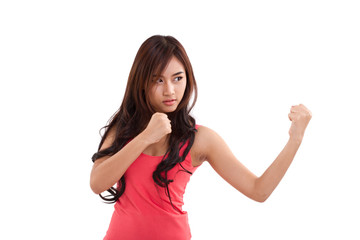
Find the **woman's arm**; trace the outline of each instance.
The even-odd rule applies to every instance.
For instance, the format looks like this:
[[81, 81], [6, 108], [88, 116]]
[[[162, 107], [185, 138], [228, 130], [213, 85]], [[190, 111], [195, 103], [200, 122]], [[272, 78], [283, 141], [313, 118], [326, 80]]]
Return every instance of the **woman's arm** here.
[[[163, 137], [171, 132], [171, 127], [170, 120], [168, 119], [166, 114], [158, 113], [154, 113], [146, 129], [137, 136], [119, 151], [111, 156], [105, 156], [96, 160], [93, 165], [90, 177], [90, 186], [94, 193], [99, 194], [105, 191], [114, 185], [123, 175], [128, 168], [148, 146], [159, 141]], [[111, 146], [115, 138], [115, 129], [111, 129], [101, 148], [101, 150]]]
[[[94, 193], [99, 194], [105, 191], [114, 185], [123, 175], [128, 168], [146, 148], [148, 144], [142, 133], [141, 133], [115, 154], [111, 156], [105, 156], [96, 160], [93, 165], [90, 177], [90, 187]], [[114, 140], [114, 131], [108, 133], [109, 134], [102, 145], [101, 150], [107, 148], [111, 146]]]
[[201, 144], [206, 159], [216, 172], [225, 180], [235, 188], [251, 199], [259, 202], [263, 202], [268, 198], [279, 183], [290, 165], [302, 141], [306, 127], [311, 118], [311, 113], [305, 106], [300, 104], [291, 108], [291, 112], [288, 117], [292, 121], [292, 125], [289, 131], [290, 137], [288, 142], [284, 148], [275, 160], [263, 174], [259, 178], [255, 175], [239, 162], [221, 137], [213, 131], [205, 127], [199, 127], [199, 147]]
[[275, 160], [260, 177], [256, 179], [255, 186], [260, 197], [259, 202], [264, 202], [271, 194], [277, 186], [285, 174], [293, 160], [297, 151], [300, 146], [301, 142], [295, 140], [290, 138], [285, 146]]

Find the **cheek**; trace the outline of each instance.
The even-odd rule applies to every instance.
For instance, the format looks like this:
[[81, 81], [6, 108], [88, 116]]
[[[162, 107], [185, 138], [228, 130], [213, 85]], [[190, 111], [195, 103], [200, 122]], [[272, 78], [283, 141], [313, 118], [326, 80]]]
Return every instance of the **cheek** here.
[[179, 86], [179, 90], [182, 96], [184, 94], [186, 87], [186, 81], [185, 81]]
[[159, 86], [155, 86], [150, 90], [149, 95], [150, 102], [154, 102], [158, 97], [160, 90], [161, 90]]

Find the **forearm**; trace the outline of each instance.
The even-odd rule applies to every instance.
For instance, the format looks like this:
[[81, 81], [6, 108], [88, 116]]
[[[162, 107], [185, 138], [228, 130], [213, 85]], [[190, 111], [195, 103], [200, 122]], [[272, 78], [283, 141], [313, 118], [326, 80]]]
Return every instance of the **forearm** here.
[[128, 168], [146, 148], [149, 144], [147, 142], [144, 138], [142, 134], [140, 134], [131, 141], [124, 147], [114, 155], [108, 158], [93, 169], [91, 173], [90, 184], [92, 189], [95, 193], [99, 194], [113, 186], [123, 175]]
[[274, 161], [260, 177], [256, 181], [256, 189], [260, 197], [260, 201], [265, 201], [271, 194], [277, 186], [285, 174], [293, 160], [297, 151], [301, 144], [301, 140], [298, 140], [290, 138], [284, 148], [277, 157]]

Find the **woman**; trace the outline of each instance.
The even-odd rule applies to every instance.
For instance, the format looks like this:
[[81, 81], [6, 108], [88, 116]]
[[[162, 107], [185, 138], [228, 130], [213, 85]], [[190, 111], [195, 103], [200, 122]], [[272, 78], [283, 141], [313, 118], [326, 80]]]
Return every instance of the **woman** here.
[[[292, 123], [289, 133], [289, 141], [276, 159], [260, 177], [256, 176], [237, 160], [221, 137], [212, 130], [204, 126], [196, 125], [195, 119], [189, 114], [196, 101], [197, 95], [197, 88], [191, 64], [183, 47], [174, 37], [155, 35], [146, 40], [139, 49], [130, 72], [123, 102], [106, 127], [98, 151], [93, 157], [94, 164], [91, 174], [90, 184], [93, 191], [106, 201], [115, 202], [115, 209], [105, 239], [190, 239], [191, 235], [186, 211], [182, 211], [184, 191], [191, 174], [206, 160], [221, 177], [243, 194], [256, 201], [263, 202], [269, 197], [284, 175], [292, 161], [302, 141], [305, 130], [311, 118], [311, 113], [303, 104], [292, 106], [288, 116]], [[111, 194], [105, 197], [100, 194], [107, 190]], [[194, 100], [192, 104], [189, 103], [192, 96]]]

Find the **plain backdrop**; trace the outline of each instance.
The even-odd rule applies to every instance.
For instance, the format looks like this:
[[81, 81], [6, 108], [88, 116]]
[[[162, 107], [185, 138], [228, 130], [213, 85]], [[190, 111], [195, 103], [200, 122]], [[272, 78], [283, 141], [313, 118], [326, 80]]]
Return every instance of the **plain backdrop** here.
[[14, 1], [0, 2], [0, 41], [1, 117], [0, 214], [1, 222], [0, 239], [102, 239], [110, 222], [113, 206], [104, 203], [89, 187], [89, 178], [92, 165], [91, 156], [97, 149], [100, 139], [99, 131], [118, 108], [122, 100], [129, 72], [138, 48], [148, 37], [157, 34], [174, 36], [183, 44], [192, 63], [199, 90], [198, 100], [192, 113], [199, 124], [209, 127], [222, 136], [238, 159], [259, 177], [277, 156], [286, 144], [291, 123], [287, 117], [291, 106], [302, 103], [312, 111], [313, 116], [293, 163], [277, 188], [265, 203], [257, 203], [247, 198], [228, 184], [206, 162], [193, 174], [187, 188], [184, 199], [194, 240], [213, 239], [359, 239], [360, 207], [359, 177], [360, 144], [359, 83], [360, 77], [360, 8], [357, 1], [145, 1]]

